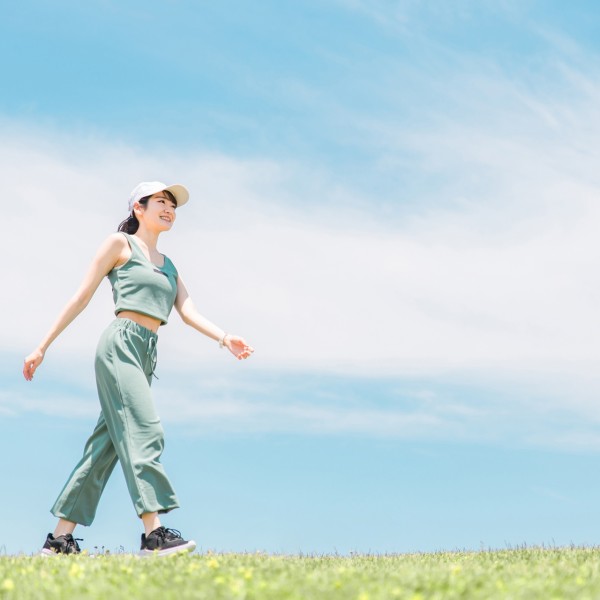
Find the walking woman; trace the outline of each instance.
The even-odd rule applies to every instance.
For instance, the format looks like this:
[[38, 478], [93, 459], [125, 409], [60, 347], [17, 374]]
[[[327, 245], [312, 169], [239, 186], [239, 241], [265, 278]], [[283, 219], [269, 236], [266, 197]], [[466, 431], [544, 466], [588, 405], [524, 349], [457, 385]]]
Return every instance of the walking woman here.
[[134, 507], [144, 526], [140, 554], [145, 555], [192, 551], [196, 545], [193, 541], [184, 540], [178, 530], [162, 527], [159, 515], [179, 507], [178, 499], [160, 461], [163, 448], [163, 430], [152, 400], [150, 386], [156, 363], [157, 330], [166, 324], [173, 305], [184, 322], [228, 349], [238, 360], [247, 359], [254, 351], [243, 338], [225, 332], [198, 313], [174, 264], [157, 250], [158, 236], [171, 229], [176, 217], [176, 210], [188, 201], [190, 195], [184, 186], [177, 184], [168, 186], [160, 182], [142, 182], [132, 191], [129, 202], [130, 215], [100, 247], [78, 291], [66, 305], [41, 343], [25, 360], [23, 373], [26, 380], [31, 381], [49, 346], [87, 305], [104, 277], [108, 276], [112, 286], [116, 318], [102, 334], [96, 351], [95, 368], [97, 387], [101, 410], [97, 424], [85, 446], [83, 455], [66, 482], [51, 510], [59, 520], [53, 534], [49, 533], [41, 551], [43, 555], [80, 553], [80, 547], [72, 534], [77, 524], [88, 526], [93, 522], [100, 497], [117, 461], [121, 463]]

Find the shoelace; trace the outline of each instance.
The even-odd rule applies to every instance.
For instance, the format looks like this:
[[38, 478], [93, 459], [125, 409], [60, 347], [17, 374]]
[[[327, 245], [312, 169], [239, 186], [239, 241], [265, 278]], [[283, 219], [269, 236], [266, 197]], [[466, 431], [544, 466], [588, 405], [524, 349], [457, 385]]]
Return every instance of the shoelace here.
[[174, 529], [168, 528], [162, 526], [153, 531], [163, 540], [176, 539], [180, 539], [182, 538], [181, 534], [178, 530]]
[[74, 553], [70, 550], [74, 549], [76, 553], [80, 553], [81, 551], [77, 541], [83, 541], [83, 538], [73, 538], [71, 534], [65, 537], [66, 549], [66, 554]]

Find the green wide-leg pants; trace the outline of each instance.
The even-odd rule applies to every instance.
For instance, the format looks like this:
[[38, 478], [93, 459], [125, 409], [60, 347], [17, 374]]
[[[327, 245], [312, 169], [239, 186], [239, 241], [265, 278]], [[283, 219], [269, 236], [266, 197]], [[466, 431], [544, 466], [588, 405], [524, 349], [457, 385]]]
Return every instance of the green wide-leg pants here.
[[100, 497], [117, 461], [121, 463], [129, 492], [138, 516], [153, 512], [165, 513], [180, 506], [160, 460], [164, 446], [163, 429], [153, 403], [150, 386], [156, 362], [157, 334], [127, 319], [115, 319], [104, 332], [98, 344], [95, 363], [96, 378], [101, 411], [96, 427], [85, 445], [83, 456], [72, 472], [51, 510], [53, 515], [84, 525], [89, 525], [93, 522]]

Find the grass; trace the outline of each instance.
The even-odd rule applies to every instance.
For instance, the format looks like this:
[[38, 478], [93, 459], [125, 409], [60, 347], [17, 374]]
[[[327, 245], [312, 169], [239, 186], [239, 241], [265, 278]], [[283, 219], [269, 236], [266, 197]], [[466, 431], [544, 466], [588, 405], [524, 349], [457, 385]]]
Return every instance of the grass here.
[[84, 598], [238, 599], [307, 600], [332, 599], [348, 600], [399, 599], [421, 600], [484, 599], [600, 599], [600, 548], [572, 548], [562, 549], [524, 548], [515, 550], [392, 555], [314, 556], [287, 556], [262, 554], [198, 554], [142, 559], [128, 554], [64, 556], [47, 558], [24, 556], [0, 556], [0, 598], [34, 599], [79, 597]]

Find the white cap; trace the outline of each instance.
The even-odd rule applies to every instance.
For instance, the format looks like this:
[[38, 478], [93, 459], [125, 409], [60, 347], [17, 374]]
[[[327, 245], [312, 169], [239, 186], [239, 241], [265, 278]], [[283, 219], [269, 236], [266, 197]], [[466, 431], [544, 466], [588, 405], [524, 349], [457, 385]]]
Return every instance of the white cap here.
[[161, 182], [156, 181], [152, 182], [141, 182], [132, 190], [129, 201], [129, 211], [132, 212], [134, 203], [145, 197], [153, 195], [162, 191], [168, 191], [172, 193], [177, 202], [177, 207], [181, 206], [187, 202], [189, 198], [189, 193], [186, 187], [180, 184], [167, 185]]

